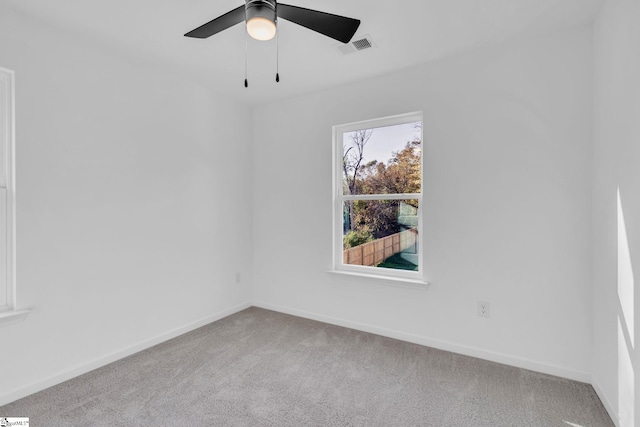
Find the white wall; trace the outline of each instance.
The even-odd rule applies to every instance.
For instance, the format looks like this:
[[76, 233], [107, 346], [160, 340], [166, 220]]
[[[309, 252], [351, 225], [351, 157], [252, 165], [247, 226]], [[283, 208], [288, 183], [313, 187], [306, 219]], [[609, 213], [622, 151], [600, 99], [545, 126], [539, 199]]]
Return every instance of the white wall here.
[[609, 0], [605, 5], [595, 25], [596, 110], [594, 194], [593, 198], [594, 226], [593, 276], [594, 280], [594, 321], [593, 372], [595, 386], [613, 417], [617, 419], [618, 425], [628, 427], [640, 425], [640, 352], [637, 347], [640, 336], [640, 294], [637, 283], [640, 272], [640, 25], [640, 3], [634, 0]]
[[[591, 324], [590, 247], [591, 219], [592, 111], [592, 29], [582, 28], [545, 38], [508, 44], [409, 69], [402, 72], [257, 108], [253, 113], [254, 144], [253, 219], [254, 241], [254, 303], [259, 305], [577, 379], [590, 381]], [[424, 227], [427, 278], [433, 285], [425, 292], [327, 274], [331, 261], [331, 125], [414, 111], [424, 110], [425, 166]], [[476, 301], [491, 301], [491, 319], [476, 317]]]
[[[250, 154], [249, 109], [218, 98], [205, 89], [148, 65], [117, 57], [91, 42], [67, 34], [0, 7], [0, 66], [16, 70], [17, 124], [17, 258], [18, 308], [33, 308], [31, 315], [20, 324], [0, 328], [0, 404], [36, 390], [232, 311], [250, 302], [250, 180], [243, 166]], [[235, 271], [243, 273], [243, 283], [235, 284]]]

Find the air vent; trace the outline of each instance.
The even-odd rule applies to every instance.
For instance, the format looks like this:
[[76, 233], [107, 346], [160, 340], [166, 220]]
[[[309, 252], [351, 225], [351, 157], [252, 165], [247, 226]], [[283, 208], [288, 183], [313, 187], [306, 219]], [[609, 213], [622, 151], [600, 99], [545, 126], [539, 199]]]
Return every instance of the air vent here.
[[358, 50], [362, 50], [364, 49], [371, 48], [372, 46], [371, 42], [366, 38], [364, 38], [352, 42], [353, 46]]
[[347, 54], [371, 48], [375, 46], [370, 36], [367, 35], [349, 43], [337, 46], [338, 50], [343, 54]]

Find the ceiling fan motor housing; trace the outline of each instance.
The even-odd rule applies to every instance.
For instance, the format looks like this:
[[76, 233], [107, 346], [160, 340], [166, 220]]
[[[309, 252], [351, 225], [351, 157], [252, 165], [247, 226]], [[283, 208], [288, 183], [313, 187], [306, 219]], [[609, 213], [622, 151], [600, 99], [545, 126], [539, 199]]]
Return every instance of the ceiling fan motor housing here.
[[267, 19], [275, 23], [277, 21], [276, 6], [276, 0], [247, 0], [245, 5], [246, 21], [248, 21], [254, 18], [262, 18]]

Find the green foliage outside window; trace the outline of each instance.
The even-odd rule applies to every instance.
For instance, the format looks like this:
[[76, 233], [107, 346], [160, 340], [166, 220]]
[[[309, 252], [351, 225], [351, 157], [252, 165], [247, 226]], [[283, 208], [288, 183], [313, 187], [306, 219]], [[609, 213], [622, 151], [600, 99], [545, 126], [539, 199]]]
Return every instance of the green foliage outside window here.
[[373, 235], [367, 228], [363, 230], [353, 231], [349, 231], [344, 235], [343, 240], [344, 249], [352, 248], [374, 240]]
[[[359, 148], [359, 156], [355, 157], [347, 149], [343, 158], [344, 180], [343, 184], [347, 194], [384, 194], [417, 193], [421, 192], [421, 140], [409, 141], [402, 150], [393, 153], [393, 157], [386, 162], [374, 161], [363, 164], [361, 160], [365, 144], [371, 134], [366, 131], [362, 131], [354, 136], [354, 146]], [[366, 243], [365, 236], [371, 235], [374, 240], [417, 226], [418, 200], [398, 200], [382, 199], [380, 200], [366, 200], [350, 201], [345, 204], [345, 219], [346, 227], [344, 239], [345, 248], [357, 246], [354, 242]]]

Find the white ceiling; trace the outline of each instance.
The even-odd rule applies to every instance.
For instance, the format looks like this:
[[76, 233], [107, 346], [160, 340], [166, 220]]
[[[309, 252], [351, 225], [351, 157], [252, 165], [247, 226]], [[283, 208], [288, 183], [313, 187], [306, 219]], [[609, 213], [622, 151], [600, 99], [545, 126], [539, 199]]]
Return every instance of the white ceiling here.
[[17, 0], [1, 1], [37, 18], [66, 28], [78, 36], [115, 47], [127, 55], [138, 57], [187, 75], [213, 89], [244, 102], [254, 105], [387, 73], [465, 50], [528, 34], [537, 34], [588, 23], [594, 19], [603, 0], [321, 0], [285, 0], [289, 4], [356, 18], [363, 21], [354, 39], [370, 34], [376, 48], [345, 55], [337, 51], [338, 42], [284, 20], [279, 21], [280, 83], [275, 83], [276, 56], [275, 41], [259, 42], [248, 39], [249, 89], [244, 89], [244, 26], [238, 25], [204, 40], [183, 37], [184, 33], [242, 4], [242, 0]]

